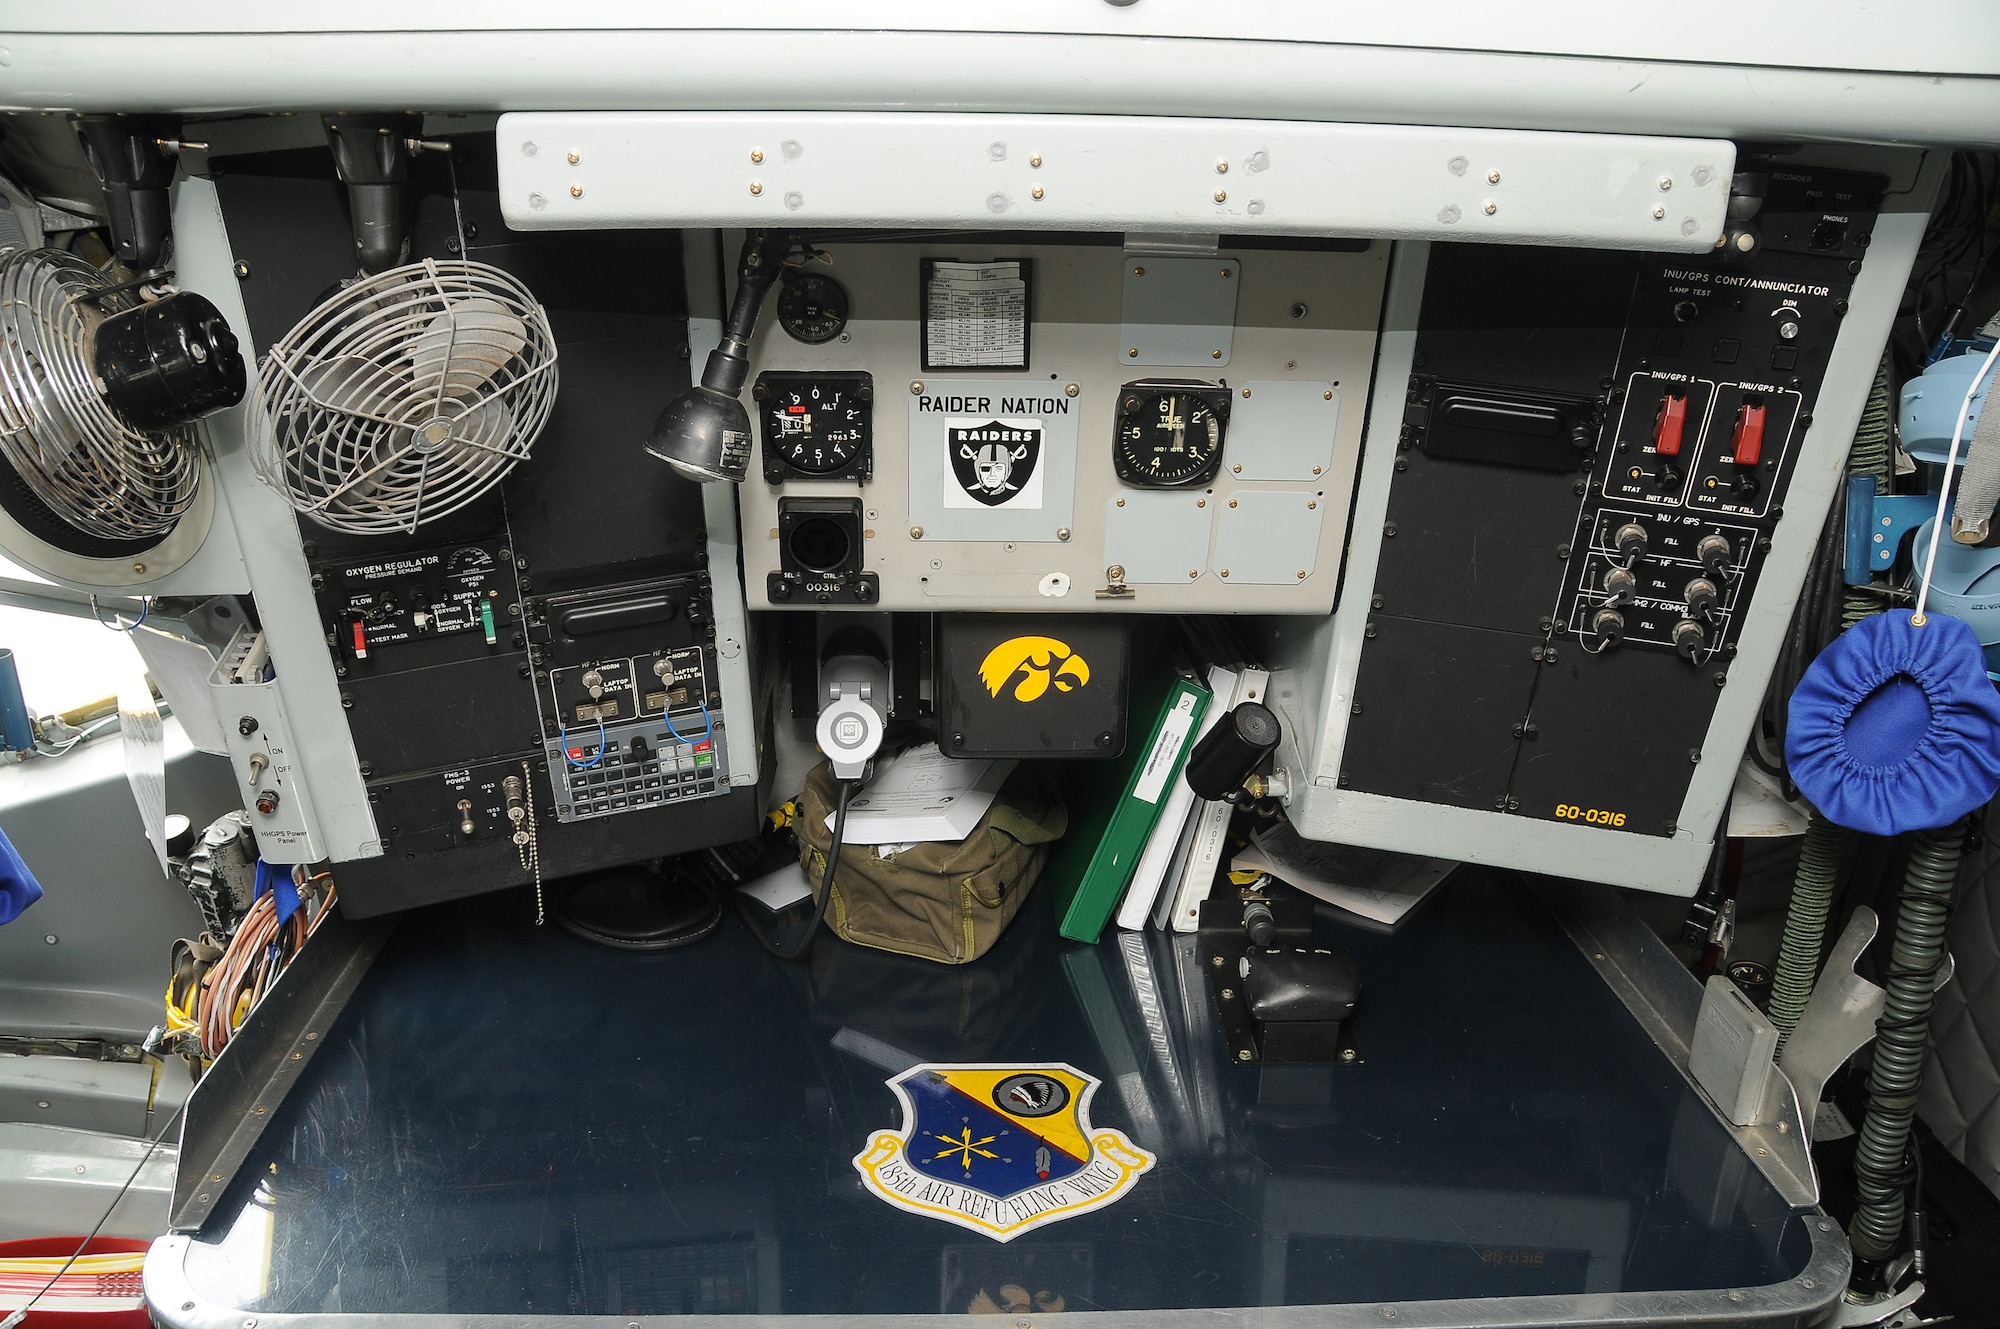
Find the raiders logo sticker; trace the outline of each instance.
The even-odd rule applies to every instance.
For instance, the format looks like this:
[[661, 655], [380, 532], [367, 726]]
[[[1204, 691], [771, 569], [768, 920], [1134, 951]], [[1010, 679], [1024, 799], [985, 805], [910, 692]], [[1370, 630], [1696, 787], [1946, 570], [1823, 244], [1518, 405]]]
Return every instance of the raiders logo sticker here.
[[1091, 1124], [1089, 1102], [1100, 1082], [1070, 1065], [1050, 1064], [921, 1064], [886, 1082], [901, 1103], [903, 1120], [898, 1130], [877, 1132], [853, 1161], [868, 1190], [898, 1209], [965, 1227], [1002, 1243], [1036, 1228], [1101, 1208], [1124, 1197], [1157, 1160], [1115, 1129]]
[[950, 463], [943, 486], [943, 505], [947, 508], [1040, 509], [1043, 505], [1043, 421], [1032, 418], [948, 418], [945, 431]]

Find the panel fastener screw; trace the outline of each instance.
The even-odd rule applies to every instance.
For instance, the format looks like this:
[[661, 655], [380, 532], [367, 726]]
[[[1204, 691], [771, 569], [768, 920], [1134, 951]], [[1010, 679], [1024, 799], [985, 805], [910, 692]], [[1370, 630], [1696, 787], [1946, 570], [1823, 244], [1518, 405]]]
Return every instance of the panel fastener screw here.
[[1243, 398], [1250, 398], [1252, 395], [1252, 389], [1246, 387], [1240, 390]]
[[1224, 958], [1219, 955], [1212, 957], [1210, 962], [1212, 967], [1222, 967], [1224, 963]]
[[1298, 570], [1296, 574], [1296, 579], [1302, 580], [1306, 578], [1308, 574], [1306, 570]]
[[1059, 541], [1067, 542], [1071, 537], [1071, 528], [1063, 527], [1057, 529], [1057, 537]]
[[924, 385], [921, 380], [913, 381], [909, 384], [909, 390], [912, 396], [923, 394], [924, 389]]
[[1211, 358], [1218, 360], [1222, 358], [1222, 351], [1219, 349], [1215, 349], [1211, 351]]
[[569, 164], [575, 165], [580, 163], [580, 153], [576, 150], [572, 149], [567, 154], [567, 160]]
[[752, 180], [749, 186], [750, 195], [757, 196], [763, 192], [763, 185], [761, 181]]
[[1226, 174], [1229, 169], [1229, 164], [1226, 158], [1219, 158], [1215, 164], [1215, 169], [1218, 174]]
[[1067, 384], [1065, 388], [1065, 394], [1067, 397], [1074, 398], [1078, 396], [1080, 392], [1080, 386], [1076, 383], [1072, 382]]
[[1036, 200], [1041, 200], [1044, 196], [1044, 189], [1041, 185], [1036, 185], [1031, 188], [1031, 197]]
[[1038, 153], [1030, 154], [1029, 160], [1030, 167], [1039, 168], [1042, 164], [1042, 156]]
[[1488, 199], [1483, 205], [1482, 210], [1486, 215], [1490, 216], [1497, 213], [1497, 203]]
[[1235, 499], [1230, 499], [1228, 506], [1233, 509], [1238, 507], [1238, 501]]
[[1487, 178], [1489, 183], [1496, 185], [1501, 182], [1501, 172], [1495, 169], [1489, 171]]
[[1661, 176], [1658, 181], [1658, 188], [1663, 192], [1671, 190], [1673, 182], [1671, 176]]
[[1232, 473], [1240, 474], [1242, 468], [1240, 464], [1232, 464]]
[[922, 526], [912, 526], [910, 529], [910, 537], [914, 539], [922, 540], [924, 532]]
[[1146, 269], [1142, 266], [1135, 266], [1132, 270], [1132, 275], [1136, 277], [1143, 277], [1146, 273]]
[[1346, 1048], [1341, 1050], [1340, 1055], [1340, 1060], [1344, 1062], [1354, 1062], [1357, 1058], [1357, 1054], [1354, 1048]]
[[1229, 570], [1225, 568], [1220, 570], [1220, 575], [1223, 579], [1227, 579], [1230, 575]]
[[1309, 510], [1315, 510], [1317, 505], [1315, 500], [1309, 500], [1307, 505]]
[[1219, 204], [1225, 202], [1227, 197], [1225, 190], [1219, 189], [1214, 192], [1214, 201]]
[[1656, 205], [1652, 211], [1652, 217], [1656, 220], [1663, 220], [1666, 215], [1666, 208], [1662, 205]]
[[1129, 348], [1127, 352], [1128, 358], [1136, 358], [1139, 353], [1137, 348]]
[[1234, 997], [1233, 989], [1225, 988], [1220, 990], [1220, 997], [1226, 1000]]
[[574, 198], [581, 198], [584, 192], [583, 187], [579, 184], [572, 184], [569, 188], [570, 195]]
[[238, 260], [233, 266], [233, 273], [239, 279], [247, 279], [251, 273], [250, 265], [246, 262]]
[[753, 164], [761, 164], [764, 159], [764, 151], [760, 148], [753, 148], [750, 152], [749, 156], [750, 160]]
[[1237, 1060], [1241, 1062], [1247, 1062], [1251, 1060], [1253, 1054], [1248, 1049], [1238, 1051], [1237, 1056]]
[[1334, 394], [1331, 390], [1323, 392], [1323, 398], [1330, 401], [1333, 400]]
[[1197, 579], [1199, 575], [1199, 570], [1190, 570], [1188, 576], [1189, 574], [1190, 579]]

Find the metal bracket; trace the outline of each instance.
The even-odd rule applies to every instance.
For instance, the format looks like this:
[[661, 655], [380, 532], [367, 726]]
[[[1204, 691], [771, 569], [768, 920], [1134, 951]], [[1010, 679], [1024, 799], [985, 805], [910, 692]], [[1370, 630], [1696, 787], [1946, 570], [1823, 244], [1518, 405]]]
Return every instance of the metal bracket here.
[[[1855, 973], [1856, 961], [1878, 933], [1879, 920], [1873, 909], [1858, 906], [1829, 954], [1805, 1010], [1776, 1062], [1796, 1087], [1802, 1106], [1807, 1108], [1806, 1129], [1810, 1140], [1816, 1128], [1816, 1109], [1828, 1079], [1876, 1034], [1876, 1023], [1884, 1009], [1885, 990]], [[1955, 965], [1948, 953], [1938, 975], [1936, 986], [1940, 988], [1951, 978]]]
[[1874, 476], [1850, 476], [1848, 483], [1848, 497], [1843, 581], [1849, 585], [1864, 585], [1874, 575], [1891, 569], [1903, 536], [1936, 514], [1936, 497], [1883, 495], [1876, 493]]
[[1862, 1303], [1849, 1302], [1844, 1296], [1837, 1304], [1833, 1316], [1825, 1322], [1826, 1329], [1850, 1329], [1887, 1323], [1893, 1320], [1901, 1324], [1900, 1313], [1914, 1304], [1927, 1291], [1923, 1280], [1914, 1280], [1899, 1292], [1878, 1301]]

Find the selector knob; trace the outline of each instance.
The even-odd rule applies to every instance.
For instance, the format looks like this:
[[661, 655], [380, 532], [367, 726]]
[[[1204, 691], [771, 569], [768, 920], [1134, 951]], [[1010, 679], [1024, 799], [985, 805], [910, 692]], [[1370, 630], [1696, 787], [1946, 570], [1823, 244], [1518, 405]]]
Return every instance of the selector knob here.
[[1687, 584], [1684, 593], [1690, 618], [1705, 619], [1710, 617], [1719, 605], [1719, 591], [1715, 583], [1705, 578], [1696, 578]]
[[1712, 532], [1703, 536], [1696, 545], [1696, 557], [1711, 578], [1721, 581], [1729, 580], [1733, 555], [1733, 550], [1727, 538], [1720, 534]]
[[1592, 631], [1602, 644], [1601, 649], [1609, 649], [1621, 642], [1625, 628], [1625, 622], [1622, 613], [1612, 608], [1604, 607], [1597, 610], [1591, 620]]
[[1675, 624], [1671, 633], [1672, 644], [1681, 656], [1691, 661], [1707, 646], [1707, 634], [1703, 625], [1692, 620], [1684, 619]]
[[1609, 597], [1606, 604], [1610, 607], [1631, 603], [1637, 595], [1638, 581], [1634, 573], [1624, 568], [1611, 568], [1605, 573], [1602, 584]]
[[1618, 527], [1613, 537], [1613, 549], [1630, 563], [1644, 556], [1648, 547], [1649, 539], [1646, 529], [1636, 522], [1628, 522]]

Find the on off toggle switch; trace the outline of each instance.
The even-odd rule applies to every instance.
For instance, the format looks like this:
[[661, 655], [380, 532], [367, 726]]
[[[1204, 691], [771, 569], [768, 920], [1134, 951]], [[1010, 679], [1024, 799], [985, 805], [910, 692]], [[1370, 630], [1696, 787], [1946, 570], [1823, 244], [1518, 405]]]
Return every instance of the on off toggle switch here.
[[1652, 429], [1652, 443], [1657, 455], [1665, 457], [1678, 456], [1682, 450], [1688, 403], [1686, 394], [1670, 392], [1663, 397]]
[[1745, 401], [1738, 409], [1732, 436], [1732, 454], [1735, 465], [1747, 467], [1760, 464], [1764, 439], [1767, 410], [1764, 404]]

